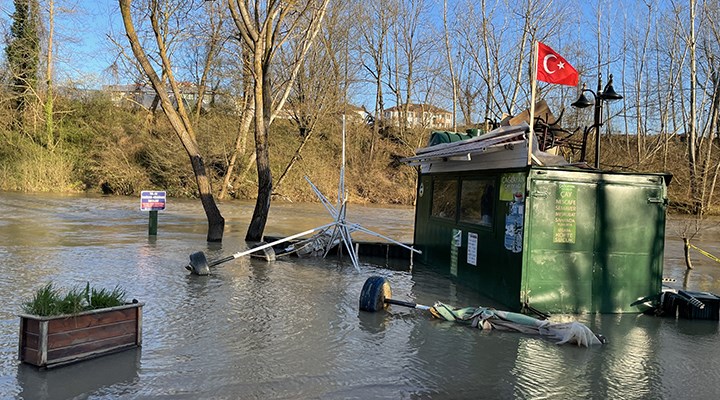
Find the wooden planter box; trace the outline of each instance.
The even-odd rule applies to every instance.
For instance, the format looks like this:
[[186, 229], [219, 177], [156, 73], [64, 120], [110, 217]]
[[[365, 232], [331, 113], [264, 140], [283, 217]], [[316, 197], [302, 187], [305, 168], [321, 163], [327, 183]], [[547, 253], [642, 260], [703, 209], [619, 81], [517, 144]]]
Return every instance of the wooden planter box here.
[[99, 356], [135, 347], [142, 346], [142, 308], [145, 303], [133, 303], [115, 307], [93, 310], [71, 315], [44, 317], [20, 314], [19, 360], [36, 366], [49, 368]]

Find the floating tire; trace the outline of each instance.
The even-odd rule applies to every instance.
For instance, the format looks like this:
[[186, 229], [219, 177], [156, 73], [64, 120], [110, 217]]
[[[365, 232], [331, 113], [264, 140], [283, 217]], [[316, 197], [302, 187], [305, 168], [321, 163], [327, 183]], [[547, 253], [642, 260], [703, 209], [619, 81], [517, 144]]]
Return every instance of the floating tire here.
[[203, 252], [197, 252], [190, 255], [190, 264], [186, 268], [196, 275], [209, 275], [210, 271], [208, 262]]
[[359, 301], [359, 308], [363, 311], [376, 312], [383, 309], [387, 306], [385, 299], [390, 299], [392, 295], [389, 281], [385, 278], [380, 276], [370, 276], [365, 282], [362, 289]]

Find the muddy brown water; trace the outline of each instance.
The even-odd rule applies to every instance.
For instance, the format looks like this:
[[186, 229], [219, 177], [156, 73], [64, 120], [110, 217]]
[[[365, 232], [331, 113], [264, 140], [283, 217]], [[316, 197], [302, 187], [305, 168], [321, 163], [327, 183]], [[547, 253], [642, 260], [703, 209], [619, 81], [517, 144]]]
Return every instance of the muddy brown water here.
[[[393, 297], [428, 305], [438, 301], [460, 306], [493, 305], [485, 298], [433, 272], [411, 272], [408, 264], [362, 259], [360, 274], [345, 259], [283, 259], [270, 263], [245, 257], [215, 267], [210, 277], [191, 276], [184, 268], [191, 252], [203, 251], [211, 261], [246, 248], [243, 237], [254, 204], [233, 202], [219, 205], [228, 222], [223, 244], [205, 243], [206, 225], [199, 202], [169, 199], [167, 211], [160, 212], [157, 237], [147, 236], [148, 213], [139, 212], [139, 199], [92, 196], [65, 196], [0, 193], [0, 293], [5, 302], [0, 311], [0, 398], [45, 399], [263, 399], [490, 398], [499, 399], [552, 398], [636, 399], [717, 398], [720, 394], [720, 335], [717, 322], [679, 320], [634, 314], [554, 316], [556, 320], [575, 319], [608, 337], [606, 346], [582, 349], [523, 334], [476, 330], [463, 325], [435, 320], [421, 311], [393, 306], [388, 312], [368, 313], [358, 311], [359, 292], [367, 276], [378, 274], [391, 280]], [[50, 280], [62, 287], [123, 285], [129, 297], [144, 301], [143, 347], [51, 370], [40, 370], [16, 361], [20, 304], [39, 287]], [[664, 274], [676, 287], [720, 293], [720, 265], [694, 251], [695, 270], [686, 275], [679, 233], [687, 222], [673, 217], [668, 224]], [[412, 208], [378, 208], [349, 205], [348, 220], [401, 241], [412, 241]], [[273, 204], [266, 234], [289, 235], [329, 222], [327, 212], [318, 204]], [[720, 254], [720, 220], [709, 220], [693, 243], [712, 254]]]

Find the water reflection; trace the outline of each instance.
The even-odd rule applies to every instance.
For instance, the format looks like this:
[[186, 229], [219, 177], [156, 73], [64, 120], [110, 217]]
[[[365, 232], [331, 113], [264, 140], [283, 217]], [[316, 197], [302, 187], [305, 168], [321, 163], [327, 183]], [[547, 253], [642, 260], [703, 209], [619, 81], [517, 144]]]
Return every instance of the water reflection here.
[[140, 368], [141, 347], [78, 363], [46, 370], [25, 364], [19, 364], [17, 368], [17, 381], [20, 388], [19, 397], [25, 399], [68, 399], [88, 396], [90, 394], [101, 394], [104, 387], [113, 386], [118, 389], [113, 392], [118, 395], [133, 393], [132, 385], [138, 380], [138, 372]]

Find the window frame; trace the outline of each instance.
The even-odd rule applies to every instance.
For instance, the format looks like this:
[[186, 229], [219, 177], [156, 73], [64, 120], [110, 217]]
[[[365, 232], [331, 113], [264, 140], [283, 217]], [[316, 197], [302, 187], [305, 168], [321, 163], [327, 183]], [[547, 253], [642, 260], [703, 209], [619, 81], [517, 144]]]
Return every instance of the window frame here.
[[[476, 226], [488, 229], [493, 229], [495, 225], [495, 213], [497, 205], [497, 180], [495, 176], [473, 176], [464, 178], [460, 180], [460, 187], [458, 191], [458, 204], [457, 223], [459, 224]], [[480, 220], [471, 218], [467, 216], [465, 210], [469, 207], [465, 207], [463, 201], [470, 201], [471, 199], [466, 200], [465, 189], [470, 182], [484, 183], [483, 193], [480, 197], [477, 209], [480, 215]], [[487, 194], [488, 187], [492, 190], [487, 198], [489, 202], [489, 210], [483, 210], [483, 199]], [[487, 223], [482, 223], [482, 215], [488, 215], [491, 220]], [[487, 211], [487, 213], [482, 212]]]
[[[432, 182], [432, 194], [430, 208], [430, 218], [446, 221], [452, 221], [453, 223], [457, 223], [458, 217], [458, 203], [460, 179], [456, 177], [450, 178], [443, 178], [433, 177]], [[437, 194], [439, 193], [438, 188], [439, 184], [450, 184], [450, 183], [455, 185], [454, 196], [452, 196], [453, 202], [453, 216], [441, 216], [436, 213], [436, 202], [438, 199]]]

